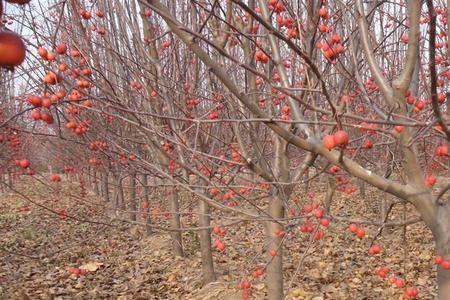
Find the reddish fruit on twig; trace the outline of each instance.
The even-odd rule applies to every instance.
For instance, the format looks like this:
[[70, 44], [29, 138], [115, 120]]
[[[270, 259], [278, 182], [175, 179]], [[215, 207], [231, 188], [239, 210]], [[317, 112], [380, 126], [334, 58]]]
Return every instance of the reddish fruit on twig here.
[[24, 169], [25, 169], [29, 167], [30, 163], [30, 161], [26, 159], [22, 159], [21, 161], [20, 159], [19, 166]]
[[24, 43], [21, 37], [15, 33], [10, 31], [4, 30], [0, 30], [0, 66], [8, 69], [12, 69], [16, 66], [20, 65], [24, 61], [26, 53], [26, 48]]
[[441, 256], [436, 256], [435, 259], [435, 263], [439, 265], [440, 265], [444, 262], [444, 258]]
[[334, 138], [332, 135], [325, 135], [322, 141], [323, 142], [323, 146], [329, 150], [333, 149], [336, 146]]
[[344, 131], [343, 130], [339, 130], [333, 135], [334, 141], [337, 146], [344, 146], [348, 144], [349, 140], [348, 134]]
[[30, 0], [6, 0], [6, 2], [10, 3], [23, 5], [28, 3], [32, 1]]

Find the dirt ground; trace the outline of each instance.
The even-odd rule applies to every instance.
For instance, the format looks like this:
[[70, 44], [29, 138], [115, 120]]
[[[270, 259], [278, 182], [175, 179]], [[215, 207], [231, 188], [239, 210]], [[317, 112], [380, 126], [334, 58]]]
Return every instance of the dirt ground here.
[[[252, 299], [264, 299], [266, 291], [264, 282], [265, 276], [255, 279], [251, 278], [251, 273], [259, 267], [264, 267], [267, 256], [264, 246], [263, 226], [255, 222], [248, 222], [227, 228], [227, 233], [221, 240], [227, 245], [224, 251], [214, 251], [214, 260], [218, 281], [201, 288], [201, 266], [198, 236], [194, 231], [185, 232], [183, 236], [186, 256], [182, 258], [171, 256], [171, 242], [167, 232], [156, 232], [148, 236], [144, 227], [133, 225], [119, 220], [111, 221], [102, 200], [90, 193], [86, 198], [79, 197], [77, 187], [65, 183], [62, 192], [50, 192], [44, 184], [25, 182], [15, 187], [22, 195], [11, 193], [0, 194], [0, 299], [205, 299], [241, 299], [242, 291], [237, 288], [239, 282], [250, 279], [252, 283]], [[402, 299], [404, 289], [396, 287], [387, 280], [393, 274], [406, 281], [406, 287], [416, 286], [420, 291], [419, 299], [436, 299], [436, 285], [433, 242], [430, 232], [420, 223], [385, 231], [377, 239], [376, 243], [383, 247], [381, 254], [373, 256], [367, 252], [378, 229], [376, 226], [365, 226], [366, 238], [360, 239], [348, 231], [348, 223], [332, 221], [321, 241], [312, 241], [310, 234], [301, 233], [296, 225], [286, 230], [284, 253], [285, 257], [284, 266], [286, 299]], [[383, 194], [370, 188], [362, 198], [358, 193], [350, 194], [338, 192], [332, 207], [332, 214], [342, 216], [355, 216], [361, 219], [379, 219], [378, 205]], [[302, 204], [323, 200], [325, 192], [322, 188], [315, 187], [315, 196], [309, 197], [301, 190], [296, 197]], [[400, 204], [394, 208], [391, 219], [401, 220], [404, 214], [413, 215], [413, 209]], [[385, 266], [391, 268], [387, 278], [380, 278], [374, 270]], [[152, 208], [158, 207], [162, 212], [166, 207], [161, 198], [153, 197]], [[186, 227], [195, 225], [195, 217], [184, 216], [182, 222]], [[192, 207], [192, 197], [182, 196], [181, 203], [184, 208]], [[163, 214], [154, 217], [154, 222], [161, 225], [168, 222]], [[213, 224], [222, 222], [220, 213], [214, 213]], [[38, 205], [54, 210], [50, 211]], [[218, 238], [213, 234], [213, 241]]]

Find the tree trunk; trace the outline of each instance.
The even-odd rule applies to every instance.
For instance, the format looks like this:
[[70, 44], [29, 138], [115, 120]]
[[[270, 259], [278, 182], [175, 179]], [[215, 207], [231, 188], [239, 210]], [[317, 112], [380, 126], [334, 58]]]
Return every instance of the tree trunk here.
[[122, 184], [122, 180], [120, 179], [120, 175], [113, 172], [114, 186], [113, 207], [114, 214], [117, 216], [121, 214], [118, 210], [121, 210], [122, 213], [125, 209], [124, 204], [125, 204]]
[[450, 298], [450, 273], [449, 271], [444, 269], [440, 266], [438, 266], [438, 271], [437, 269], [438, 276], [438, 299], [441, 300], [449, 300]]
[[[214, 265], [213, 261], [211, 245], [211, 228], [199, 230], [201, 253], [202, 262], [202, 266], [203, 284], [205, 285], [216, 280], [214, 269]], [[199, 200], [198, 204], [199, 216], [199, 227], [210, 227], [210, 208], [208, 204], [204, 201]]]
[[[423, 218], [428, 227], [431, 229], [435, 242], [435, 252], [437, 256], [442, 256], [446, 262], [450, 260], [450, 231], [447, 229], [450, 228], [450, 206], [446, 205], [444, 206], [438, 206], [439, 211], [435, 213], [434, 217], [431, 219]], [[439, 265], [437, 267], [438, 295], [438, 300], [450, 300], [450, 270], [446, 270]]]
[[130, 175], [130, 218], [132, 221], [136, 221], [137, 219], [136, 214], [137, 216], [137, 210], [136, 191], [136, 172], [132, 172]]
[[0, 190], [3, 194], [6, 190], [5, 181], [6, 179], [4, 174], [0, 174], [1, 183], [0, 184]]
[[308, 194], [310, 185], [309, 175], [310, 171], [309, 173], [309, 167], [305, 172], [304, 176], [303, 177], [306, 182], [305, 185], [305, 194]]
[[333, 176], [328, 176], [327, 189], [326, 195], [324, 201], [324, 205], [325, 215], [329, 215], [330, 214], [330, 210], [333, 197], [337, 186], [337, 182]]
[[141, 212], [145, 213], [146, 222], [147, 226], [146, 227], [146, 231], [147, 235], [151, 235], [152, 234], [151, 221], [150, 213], [149, 196], [148, 177], [148, 175], [146, 174], [142, 174], [142, 178], [143, 192], [143, 202], [144, 202], [148, 203], [148, 207], [142, 210], [144, 211]]
[[92, 181], [91, 168], [89, 167], [86, 168], [86, 172], [85, 175], [86, 173], [87, 188], [91, 190], [92, 192], [93, 188]]
[[122, 214], [126, 209], [126, 206], [123, 187], [122, 182], [122, 180], [119, 174], [116, 184], [118, 185], [116, 187], [118, 195], [117, 199], [119, 208]]
[[[170, 224], [172, 229], [180, 229], [181, 227], [179, 208], [178, 194], [174, 186], [171, 191], [170, 200], [170, 212], [171, 210], [170, 219]], [[171, 234], [172, 241], [174, 254], [176, 256], [183, 256], [182, 236], [180, 231], [172, 231]]]
[[103, 184], [104, 176], [104, 172], [100, 172], [99, 175], [99, 182], [100, 180], [99, 187], [99, 196], [103, 198], [104, 197]]
[[[445, 269], [438, 265], [437, 268], [438, 290], [438, 300], [450, 300], [450, 271]], [[449, 260], [450, 248], [450, 233], [445, 232], [446, 237], [441, 239], [436, 242], [436, 251], [437, 255], [443, 256], [445, 260]]]
[[360, 196], [364, 197], [366, 194], [366, 190], [365, 186], [366, 186], [364, 181], [359, 179], [358, 181], [359, 183]]
[[[266, 227], [266, 235], [268, 239], [267, 243], [268, 245], [268, 253], [269, 261], [267, 267], [267, 276], [268, 300], [278, 300], [283, 299], [283, 276], [282, 253], [282, 237], [280, 233], [284, 230], [281, 225], [275, 222], [267, 222]], [[273, 219], [284, 218], [284, 209], [283, 202], [277, 193], [269, 202], [268, 212]]]
[[108, 171], [107, 171], [103, 173], [102, 180], [102, 188], [103, 198], [105, 202], [109, 202], [110, 201], [109, 192], [109, 184], [108, 179], [109, 181], [108, 175]]
[[100, 194], [99, 188], [98, 179], [97, 177], [99, 173], [95, 171], [92, 172], [94, 172], [93, 177], [94, 191], [95, 195], [99, 196]]
[[10, 170], [8, 170], [8, 183], [9, 189], [12, 188], [13, 188], [13, 179], [12, 174]]

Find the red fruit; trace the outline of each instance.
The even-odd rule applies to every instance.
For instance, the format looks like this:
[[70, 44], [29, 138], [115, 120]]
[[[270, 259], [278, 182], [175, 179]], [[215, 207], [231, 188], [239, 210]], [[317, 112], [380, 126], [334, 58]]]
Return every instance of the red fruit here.
[[48, 108], [51, 107], [52, 103], [50, 99], [46, 98], [42, 99], [42, 107]]
[[209, 119], [213, 120], [218, 118], [219, 116], [218, 112], [214, 111], [212, 111], [211, 113], [210, 111], [209, 118]]
[[62, 43], [58, 45], [57, 46], [55, 50], [58, 54], [62, 55], [66, 53], [67, 51], [67, 45], [63, 43]]
[[444, 258], [441, 256], [436, 256], [435, 258], [435, 262], [437, 265], [441, 265], [444, 261]]
[[72, 50], [70, 53], [70, 54], [72, 57], [76, 57], [80, 56], [80, 52], [77, 50]]
[[359, 238], [363, 238], [365, 235], [365, 230], [363, 228], [359, 228], [356, 230], [356, 234]]
[[86, 10], [82, 10], [80, 13], [80, 15], [82, 18], [87, 20], [91, 18], [92, 16], [91, 12], [90, 12]]
[[54, 182], [59, 182], [61, 181], [61, 177], [60, 176], [56, 174], [52, 174], [50, 177], [50, 180]]
[[252, 274], [252, 276], [253, 278], [257, 278], [263, 275], [264, 273], [264, 269], [260, 268], [256, 269]]
[[338, 146], [344, 146], [348, 144], [349, 140], [348, 134], [344, 131], [343, 130], [339, 130], [333, 135], [334, 143]]
[[448, 147], [445, 145], [441, 146], [438, 146], [436, 149], [436, 155], [441, 156], [446, 156], [448, 153]]
[[6, 2], [16, 4], [23, 5], [28, 3], [32, 0], [6, 0]]
[[278, 228], [274, 231], [275, 236], [279, 237], [283, 237], [285, 233], [284, 231]]
[[441, 267], [447, 270], [449, 270], [450, 268], [450, 261], [445, 260], [445, 262], [444, 260], [441, 264]]
[[436, 179], [435, 176], [431, 175], [429, 177], [428, 175], [425, 179], [425, 184], [426, 186], [430, 186], [430, 187], [434, 185], [436, 183]]
[[56, 54], [53, 52], [48, 52], [47, 56], [47, 60], [50, 61], [54, 61], [56, 58]]
[[48, 124], [52, 124], [54, 121], [54, 120], [51, 114], [45, 113], [41, 113], [41, 116], [42, 120]]
[[26, 159], [23, 159], [19, 161], [19, 166], [24, 169], [28, 168], [30, 164], [30, 161]]
[[398, 125], [394, 127], [394, 130], [399, 133], [400, 133], [404, 130], [404, 126]]
[[386, 267], [383, 267], [378, 269], [374, 272], [380, 277], [383, 278], [385, 278], [390, 271], [390, 269]]
[[328, 227], [330, 223], [329, 219], [325, 218], [323, 218], [322, 220], [321, 218], [320, 224], [325, 227]]
[[269, 255], [273, 257], [277, 256], [278, 252], [277, 254], [277, 250], [273, 249], [272, 248], [269, 252]]
[[219, 234], [220, 232], [220, 227], [215, 226], [214, 228], [213, 226], [213, 231], [215, 234]]
[[69, 267], [68, 269], [69, 273], [76, 275], [80, 275], [81, 274], [81, 270], [79, 268]]
[[365, 139], [367, 140], [364, 140], [362, 147], [365, 149], [371, 149], [373, 148], [373, 144], [369, 139]]
[[73, 121], [68, 121], [70, 122], [66, 123], [65, 127], [69, 129], [76, 129], [77, 127], [77, 123]]
[[36, 120], [41, 120], [42, 116], [41, 118], [41, 113], [38, 111], [33, 111], [31, 115], [32, 119], [38, 121]]
[[372, 245], [374, 246], [370, 247], [368, 251], [370, 255], [375, 255], [380, 253], [382, 248], [381, 247], [380, 245]]
[[405, 287], [405, 281], [403, 279], [397, 278], [395, 282], [394, 283], [397, 288], [401, 288]]
[[402, 42], [407, 43], [408, 43], [409, 39], [409, 36], [406, 34], [405, 34], [400, 37], [400, 38]]
[[425, 104], [422, 100], [418, 100], [420, 101], [417, 101], [415, 106], [416, 110], [420, 111], [421, 110], [424, 108], [424, 104]]
[[43, 79], [44, 83], [52, 85], [54, 85], [61, 81], [60, 75], [59, 77], [55, 72], [50, 72], [46, 74]]
[[322, 18], [327, 19], [329, 17], [328, 12], [328, 10], [324, 7], [323, 7], [319, 9], [319, 16]]
[[252, 284], [248, 281], [244, 281], [240, 283], [240, 287], [243, 289], [247, 289], [251, 288]]
[[213, 195], [219, 194], [217, 193], [219, 192], [218, 189], [216, 187], [212, 187], [210, 190], [210, 194]]
[[419, 292], [417, 288], [413, 287], [410, 287], [406, 289], [404, 293], [405, 298], [410, 299], [408, 298], [412, 298], [418, 296]]
[[358, 229], [357, 225], [352, 223], [352, 224], [349, 225], [349, 229], [352, 233], [356, 233]]
[[40, 97], [29, 95], [27, 98], [28, 103], [29, 103], [35, 107], [38, 107], [42, 106], [42, 99]]
[[324, 237], [325, 233], [321, 231], [318, 231], [314, 234], [313, 239], [316, 241], [320, 240]]
[[46, 60], [47, 60], [48, 52], [45, 48], [41, 47], [39, 47], [38, 50], [38, 55], [42, 58]]
[[340, 168], [338, 166], [334, 165], [332, 166], [331, 166], [329, 170], [330, 170], [330, 172], [335, 174], [339, 172], [340, 170]]
[[322, 218], [324, 214], [324, 210], [321, 208], [317, 208], [314, 213], [314, 215], [318, 218]]
[[96, 14], [99, 18], [103, 18], [105, 15], [106, 14], [102, 11], [97, 11]]
[[166, 49], [170, 47], [171, 43], [171, 41], [169, 40], [164, 40], [161, 45], [161, 48]]
[[30, 209], [26, 206], [23, 206], [19, 208], [19, 211], [22, 212], [28, 212], [29, 210]]
[[225, 250], [226, 246], [225, 245], [222, 241], [218, 240], [214, 243], [216, 244], [216, 248], [220, 251], [221, 251]]
[[323, 142], [323, 146], [329, 150], [333, 149], [336, 145], [334, 137], [331, 135], [325, 135], [322, 141]]
[[26, 47], [21, 37], [15, 33], [10, 31], [4, 30], [0, 30], [0, 67], [11, 68], [15, 68], [13, 67], [20, 65], [24, 61], [26, 54]]
[[144, 11], [144, 16], [146, 17], [150, 17], [152, 15], [152, 11], [148, 8], [145, 8]]

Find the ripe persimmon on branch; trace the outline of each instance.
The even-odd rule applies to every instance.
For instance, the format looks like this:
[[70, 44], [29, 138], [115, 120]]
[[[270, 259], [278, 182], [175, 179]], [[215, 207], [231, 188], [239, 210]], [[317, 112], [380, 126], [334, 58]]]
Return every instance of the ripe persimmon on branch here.
[[[10, 109], [1, 118], [2, 148], [18, 149], [8, 153], [9, 161], [2, 169], [22, 173], [37, 170], [36, 180], [42, 175], [59, 187], [61, 177], [55, 173], [45, 175], [21, 143], [45, 142], [53, 146], [41, 151], [57, 157], [54, 168], [66, 169], [69, 176], [76, 176], [84, 195], [86, 184], [100, 195], [99, 180], [109, 217], [171, 233], [174, 255], [184, 255], [182, 232], [195, 227], [186, 216], [195, 215], [201, 251], [203, 284], [217, 280], [212, 252], [227, 250], [225, 227], [254, 222], [265, 229], [264, 268], [250, 276], [256, 280], [266, 274], [267, 299], [283, 299], [295, 281], [308, 251], [301, 258], [287, 288], [283, 285], [283, 250], [289, 258], [288, 238], [294, 235], [294, 228], [308, 235], [308, 250], [313, 243], [320, 243], [333, 223], [349, 223], [349, 230], [362, 240], [372, 236], [368, 254], [377, 256], [383, 249], [376, 241], [385, 227], [404, 226], [423, 220], [433, 234], [439, 259], [438, 270], [439, 297], [444, 300], [450, 293], [450, 234], [448, 230], [450, 213], [445, 196], [449, 188], [436, 179], [448, 172], [449, 113], [446, 84], [450, 77], [447, 61], [446, 15], [448, 8], [442, 1], [412, 1], [400, 2], [247, 0], [212, 1], [154, 0], [98, 1], [94, 2], [70, 0], [52, 3], [49, 13], [28, 0], [35, 10], [21, 11], [24, 15], [40, 17], [16, 20], [24, 27], [30, 54], [22, 68], [31, 68], [21, 79], [32, 84], [16, 98], [4, 98]], [[333, 208], [334, 192], [356, 193], [355, 179], [397, 199], [380, 201], [383, 208], [377, 220], [347, 215]], [[0, 65], [11, 69], [25, 60], [25, 44], [16, 34], [3, 30], [0, 36]], [[160, 205], [167, 208], [167, 222], [155, 223], [161, 212], [151, 213], [150, 189], [165, 193]], [[326, 195], [322, 204], [298, 191], [315, 182], [326, 183]], [[395, 277], [395, 286], [404, 289], [405, 298], [413, 299], [417, 294], [414, 284]], [[394, 207], [411, 204], [416, 212], [394, 220]], [[252, 282], [245, 277], [239, 285], [245, 298], [250, 297]], [[373, 235], [362, 225], [374, 225], [379, 230]], [[380, 267], [377, 273], [387, 275], [386, 268]], [[196, 204], [197, 212], [188, 211]]]

